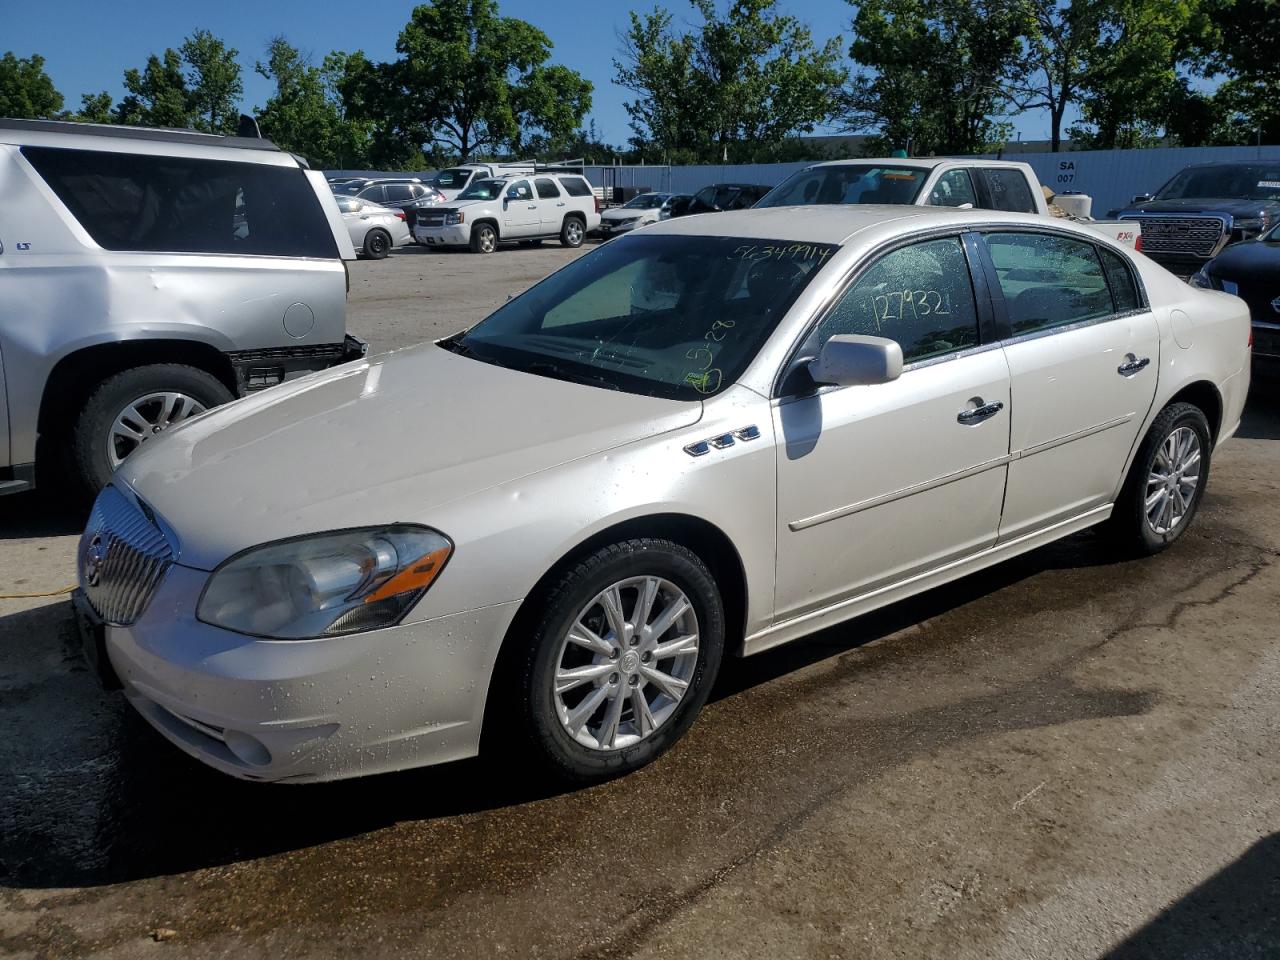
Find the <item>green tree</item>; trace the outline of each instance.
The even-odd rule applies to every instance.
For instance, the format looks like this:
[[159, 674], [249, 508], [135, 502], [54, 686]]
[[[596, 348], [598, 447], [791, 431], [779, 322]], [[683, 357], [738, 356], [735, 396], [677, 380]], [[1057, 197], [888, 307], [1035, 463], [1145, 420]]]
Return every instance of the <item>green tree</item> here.
[[653, 159], [707, 161], [750, 160], [778, 152], [786, 141], [832, 119], [840, 110], [840, 95], [848, 75], [841, 63], [840, 39], [833, 39], [818, 47], [809, 28], [796, 18], [778, 13], [776, 0], [735, 0], [721, 16], [713, 0], [689, 0], [701, 21], [687, 31], [676, 31], [672, 14], [660, 7], [647, 14], [631, 13], [620, 58], [614, 60], [617, 82], [638, 96], [626, 104], [635, 144]]
[[81, 94], [81, 109], [73, 113], [71, 119], [82, 122], [106, 124], [114, 122], [115, 118], [113, 111], [113, 97], [106, 91], [94, 94]]
[[854, 127], [877, 127], [884, 145], [902, 146], [909, 140], [915, 153], [963, 154], [987, 151], [1007, 136], [1008, 125], [999, 119], [1013, 101], [1007, 81], [1021, 52], [1022, 40], [1033, 31], [1033, 12], [1027, 0], [865, 0], [857, 5], [850, 56], [860, 68], [849, 98]]
[[127, 94], [115, 108], [117, 122], [133, 125], [184, 128], [191, 126], [193, 121], [188, 91], [179, 52], [167, 48], [161, 56], [151, 55], [142, 71], [131, 67], [124, 72], [124, 84]]
[[0, 60], [0, 116], [21, 119], [48, 119], [57, 115], [63, 106], [63, 98], [44, 69], [44, 58], [36, 53], [27, 58], [18, 58], [13, 52], [6, 52]]
[[306, 157], [313, 166], [324, 168], [358, 168], [365, 163], [368, 127], [345, 119], [345, 108], [337, 85], [345, 59], [345, 54], [331, 54], [321, 67], [314, 66], [283, 37], [275, 37], [268, 44], [266, 62], [257, 62], [256, 72], [275, 83], [275, 91], [257, 115], [261, 131], [282, 148]]
[[1089, 0], [1031, 0], [1032, 22], [1020, 54], [1014, 62], [1008, 80], [1010, 101], [1018, 110], [1043, 110], [1049, 115], [1051, 150], [1057, 153], [1061, 148], [1064, 119], [1069, 107], [1076, 102], [1084, 85], [1090, 56], [1098, 42], [1101, 24], [1098, 4]]
[[1248, 143], [1258, 139], [1265, 143], [1280, 143], [1280, 72], [1276, 65], [1276, 52], [1280, 47], [1280, 0], [1202, 0], [1200, 28], [1193, 30], [1188, 42], [1193, 70], [1204, 78], [1220, 78], [1222, 82], [1207, 104], [1216, 117], [1206, 142]]
[[179, 52], [188, 69], [187, 75], [188, 103], [193, 125], [197, 129], [220, 134], [232, 134], [236, 131], [240, 114], [239, 104], [243, 93], [240, 65], [237, 60], [238, 51], [228, 47], [208, 30], [197, 30], [183, 42]]
[[592, 84], [567, 67], [547, 63], [553, 46], [545, 33], [523, 20], [499, 16], [496, 0], [435, 0], [415, 7], [396, 44], [399, 59], [389, 63], [354, 63], [341, 84], [348, 106], [375, 124], [374, 151], [389, 153], [394, 149], [403, 155], [439, 148], [464, 160], [481, 151], [495, 152], [520, 147], [522, 139], [540, 135], [552, 139], [572, 135], [590, 108]]

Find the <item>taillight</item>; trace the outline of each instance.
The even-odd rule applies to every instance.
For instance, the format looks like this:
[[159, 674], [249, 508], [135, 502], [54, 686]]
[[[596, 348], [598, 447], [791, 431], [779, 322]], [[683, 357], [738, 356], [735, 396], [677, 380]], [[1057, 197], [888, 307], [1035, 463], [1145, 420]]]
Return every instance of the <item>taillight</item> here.
[[402, 210], [395, 211], [395, 216], [399, 219], [403, 221], [407, 220], [406, 212]]
[[1142, 238], [1141, 233], [1136, 237], [1134, 247], [1135, 251], [1140, 252], [1143, 250]]
[[601, 212], [601, 204], [599, 196], [593, 196], [594, 204], [594, 212], [598, 214]]

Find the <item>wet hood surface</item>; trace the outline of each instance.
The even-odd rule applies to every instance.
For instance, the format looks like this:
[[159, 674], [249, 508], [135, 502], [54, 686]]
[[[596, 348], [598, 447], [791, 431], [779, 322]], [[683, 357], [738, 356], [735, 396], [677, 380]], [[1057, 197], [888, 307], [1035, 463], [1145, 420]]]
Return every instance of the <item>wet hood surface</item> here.
[[696, 422], [701, 414], [701, 403], [672, 401], [577, 384], [492, 366], [429, 344], [341, 367], [257, 394], [196, 419], [135, 453], [117, 475], [172, 526], [179, 540], [178, 563], [207, 570], [248, 546], [320, 531], [396, 522], [432, 522], [432, 510], [451, 500], [573, 460]]
[[1280, 204], [1265, 200], [1234, 198], [1188, 198], [1182, 199], [1152, 200], [1120, 211], [1120, 215], [1131, 215], [1141, 213], [1181, 213], [1228, 214], [1237, 219], [1257, 219], [1263, 210], [1280, 208]]

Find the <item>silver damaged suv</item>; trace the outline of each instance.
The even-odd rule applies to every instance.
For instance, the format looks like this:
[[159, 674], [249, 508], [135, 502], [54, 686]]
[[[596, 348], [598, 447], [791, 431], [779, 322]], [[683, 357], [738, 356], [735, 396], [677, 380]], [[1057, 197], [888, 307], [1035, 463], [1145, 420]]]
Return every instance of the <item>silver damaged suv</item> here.
[[44, 121], [0, 120], [0, 494], [27, 489], [35, 483], [38, 446], [42, 476], [67, 466], [81, 486], [97, 491], [129, 453], [173, 424], [231, 399], [361, 355], [365, 345], [346, 334], [346, 265], [355, 254], [327, 182], [298, 159], [262, 139]]

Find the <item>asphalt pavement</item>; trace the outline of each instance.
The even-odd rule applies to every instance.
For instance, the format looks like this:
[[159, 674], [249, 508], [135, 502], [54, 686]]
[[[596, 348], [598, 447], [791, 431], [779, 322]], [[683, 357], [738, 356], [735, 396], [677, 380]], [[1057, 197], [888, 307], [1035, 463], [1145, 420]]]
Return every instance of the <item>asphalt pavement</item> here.
[[[74, 538], [84, 518], [49, 494], [0, 498], [0, 957], [256, 957], [875, 958], [1280, 958], [1280, 386], [1256, 385], [1240, 435], [1218, 451], [1199, 518], [1174, 548], [1151, 560], [1116, 562], [1089, 532], [756, 658], [728, 660], [711, 702], [684, 741], [652, 767], [601, 787], [560, 792], [480, 761], [332, 785], [295, 787], [236, 782], [187, 759], [96, 683], [79, 657], [64, 588], [72, 582]], [[575, 254], [551, 245], [481, 256], [409, 250], [352, 269], [351, 329], [385, 350], [460, 329]]]

